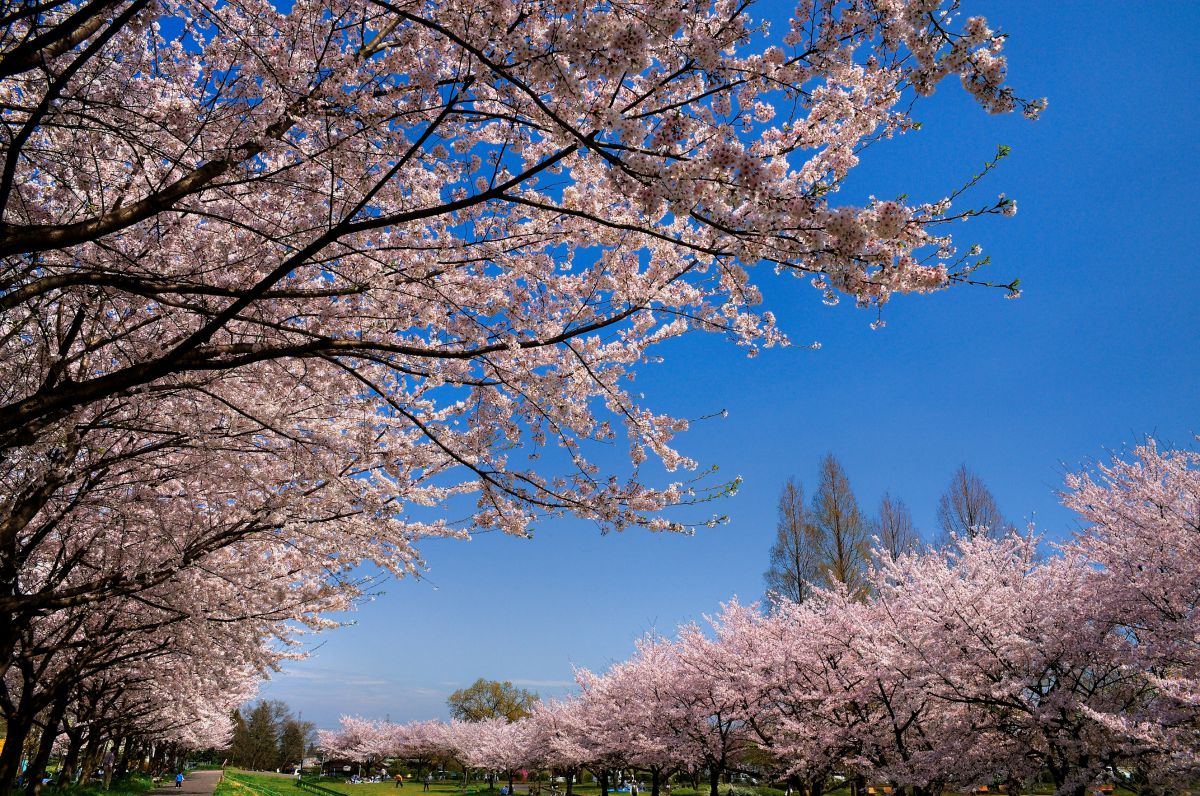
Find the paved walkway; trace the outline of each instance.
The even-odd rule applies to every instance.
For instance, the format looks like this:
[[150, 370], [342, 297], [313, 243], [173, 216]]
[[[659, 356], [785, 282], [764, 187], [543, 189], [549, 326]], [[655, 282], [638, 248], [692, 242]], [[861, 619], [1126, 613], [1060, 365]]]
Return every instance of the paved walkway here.
[[147, 792], [153, 796], [211, 796], [220, 780], [221, 776], [221, 770], [203, 770], [191, 772], [186, 776], [181, 788], [176, 788], [173, 776], [161, 785]]

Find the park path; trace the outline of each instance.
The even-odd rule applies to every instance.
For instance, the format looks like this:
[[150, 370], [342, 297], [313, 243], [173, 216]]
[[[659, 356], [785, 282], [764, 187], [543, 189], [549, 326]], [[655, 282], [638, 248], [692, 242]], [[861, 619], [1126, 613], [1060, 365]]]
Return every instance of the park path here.
[[211, 796], [220, 780], [222, 772], [218, 770], [191, 771], [186, 777], [180, 789], [175, 787], [174, 777], [155, 788], [147, 792], [151, 796]]

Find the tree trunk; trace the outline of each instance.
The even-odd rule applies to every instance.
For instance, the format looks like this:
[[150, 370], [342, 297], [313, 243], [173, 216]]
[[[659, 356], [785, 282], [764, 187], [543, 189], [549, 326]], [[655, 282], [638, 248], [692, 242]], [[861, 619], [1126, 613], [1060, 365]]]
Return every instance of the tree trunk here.
[[87, 743], [83, 753], [80, 780], [80, 785], [86, 785], [92, 777], [92, 773], [98, 767], [101, 747], [101, 735], [98, 730], [93, 727], [88, 732]]
[[657, 766], [651, 766], [651, 796], [659, 796], [660, 780], [660, 768]]
[[68, 734], [70, 742], [59, 773], [59, 786], [64, 787], [71, 784], [75, 778], [75, 770], [78, 764], [83, 745], [84, 735], [83, 729], [77, 726], [72, 733]]
[[140, 749], [140, 745], [131, 737], [122, 738], [118, 737], [113, 739], [111, 751], [114, 761], [114, 765], [105, 767], [106, 776], [111, 777], [111, 771], [114, 767], [121, 777], [128, 771], [133, 752]]
[[809, 796], [822, 796], [824, 789], [825, 777], [822, 775], [818, 775], [809, 780]]
[[26, 740], [32, 727], [32, 721], [18, 713], [10, 718], [7, 725], [7, 736], [3, 747], [0, 751], [0, 796], [10, 796], [14, 789], [20, 770], [20, 765]]
[[602, 768], [599, 773], [600, 796], [607, 796], [608, 790], [608, 772], [607, 768]]
[[[1054, 784], [1056, 793], [1062, 792], [1064, 785], [1069, 778], [1071, 773], [1069, 764], [1051, 764], [1046, 766]], [[1086, 785], [1079, 785], [1071, 790], [1072, 796], [1086, 796], [1087, 790]]]
[[566, 778], [565, 789], [565, 796], [573, 796], [573, 787], [576, 769], [573, 767], [567, 769], [565, 773]]
[[34, 757], [29, 767], [30, 775], [26, 784], [26, 796], [38, 796], [42, 786], [42, 773], [49, 760], [54, 742], [68, 706], [70, 692], [66, 691], [58, 696], [52, 705]]
[[715, 765], [709, 765], [709, 774], [710, 796], [719, 796], [719, 789], [721, 770]]

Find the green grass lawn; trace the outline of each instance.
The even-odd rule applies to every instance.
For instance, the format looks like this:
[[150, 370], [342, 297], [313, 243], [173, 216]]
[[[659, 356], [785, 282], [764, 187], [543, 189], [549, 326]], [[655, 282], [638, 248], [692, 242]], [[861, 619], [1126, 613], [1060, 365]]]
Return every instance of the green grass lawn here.
[[249, 772], [233, 769], [227, 769], [221, 782], [214, 791], [214, 796], [296, 796], [300, 792], [295, 785], [292, 777], [258, 772]]
[[[293, 776], [261, 772], [251, 772], [228, 768], [222, 783], [215, 792], [215, 796], [297, 796], [306, 792], [297, 787]], [[374, 783], [353, 784], [336, 778], [316, 778], [306, 777], [306, 781], [347, 796], [416, 796], [423, 793], [421, 783], [417, 781], [406, 781], [403, 788], [397, 788], [393, 781]], [[446, 781], [432, 783], [428, 792], [432, 796], [462, 796], [461, 782]], [[466, 794], [488, 794], [488, 788], [486, 782], [472, 782], [467, 785]], [[498, 796], [500, 786], [499, 782], [492, 793]], [[593, 786], [590, 793], [597, 794], [597, 789]]]
[[[303, 791], [296, 787], [293, 776], [262, 772], [250, 772], [230, 768], [214, 796], [315, 796], [312, 792]], [[317, 779], [306, 777], [306, 781], [346, 796], [423, 796], [422, 784], [419, 778], [407, 779], [403, 788], [396, 788], [393, 781], [355, 784], [336, 778]], [[428, 793], [432, 796], [462, 796], [463, 792], [461, 781], [432, 782]], [[473, 781], [467, 784], [466, 796], [499, 796], [500, 787], [507, 782], [498, 780], [494, 789], [489, 790], [486, 781]], [[782, 791], [766, 786], [751, 787], [742, 783], [734, 788], [739, 795], [752, 791], [759, 796], [782, 796]], [[672, 787], [671, 796], [708, 796], [709, 791], [706, 783], [697, 789], [676, 784]], [[573, 793], [577, 796], [600, 796], [598, 784], [593, 783], [573, 785]], [[825, 791], [825, 796], [850, 796], [850, 787], [845, 786]], [[517, 796], [525, 796], [528, 784], [517, 781]], [[112, 792], [120, 796], [135, 796], [139, 791], [117, 791], [115, 785]], [[1051, 791], [1036, 788], [1024, 792], [1040, 795]], [[542, 782], [542, 796], [549, 796], [549, 784]], [[648, 783], [641, 792], [641, 796], [651, 796]], [[79, 796], [101, 796], [100, 792], [84, 794], [81, 790]], [[720, 791], [723, 796], [729, 786], [723, 784]], [[1133, 796], [1119, 790], [1115, 796]], [[629, 796], [623, 792], [613, 796]], [[559, 796], [565, 793], [560, 785]]]
[[[348, 796], [419, 796], [424, 793], [420, 779], [406, 780], [403, 788], [397, 788], [393, 782], [351, 784], [347, 781], [327, 778], [317, 779], [306, 778], [306, 780]], [[463, 792], [461, 781], [432, 782], [428, 793], [440, 796], [460, 796]], [[507, 780], [498, 780], [491, 790], [485, 781], [472, 781], [467, 784], [465, 793], [483, 796], [490, 793], [499, 796], [500, 788], [507, 784]], [[572, 791], [575, 796], [599, 796], [599, 787], [596, 783], [574, 784]], [[696, 790], [687, 787], [673, 786], [670, 796], [709, 796], [707, 787]], [[760, 796], [782, 796], [783, 792], [764, 787], [752, 789]], [[530, 784], [516, 780], [517, 796], [524, 796]], [[542, 782], [541, 787], [542, 796], [549, 796], [549, 783]], [[645, 796], [649, 796], [650, 791], [648, 785], [640, 792]], [[561, 796], [566, 792], [561, 784], [558, 791]], [[739, 790], [743, 793], [748, 790], [747, 786], [740, 786]], [[629, 796], [624, 792], [613, 796]]]
[[154, 787], [150, 777], [141, 773], [128, 775], [113, 780], [110, 789], [105, 791], [102, 779], [94, 779], [86, 785], [71, 785], [61, 788], [49, 785], [43, 787], [41, 793], [68, 796], [139, 796]]
[[[298, 790], [292, 776], [263, 772], [250, 772], [230, 768], [214, 796], [297, 796]], [[393, 781], [354, 784], [337, 778], [314, 778], [306, 777], [306, 781], [347, 796], [419, 796], [424, 793], [420, 778], [406, 779], [404, 787], [398, 789]], [[463, 792], [461, 780], [432, 782], [428, 793], [432, 796], [461, 796]], [[491, 794], [498, 796], [500, 789], [506, 782], [499, 780], [491, 791], [485, 781], [471, 781], [466, 786], [466, 796]], [[697, 789], [674, 785], [670, 796], [708, 796], [707, 785]], [[573, 793], [577, 796], [599, 796], [599, 786], [594, 783], [573, 785]], [[768, 787], [751, 788], [741, 784], [737, 790], [743, 794], [752, 789], [758, 796], [782, 796], [782, 792]], [[522, 796], [527, 791], [528, 783], [517, 782], [518, 796]], [[549, 796], [548, 783], [542, 783], [542, 796]], [[640, 793], [650, 796], [648, 784]], [[839, 791], [832, 791], [827, 796], [840, 796]], [[561, 785], [559, 791], [560, 796], [564, 793]]]

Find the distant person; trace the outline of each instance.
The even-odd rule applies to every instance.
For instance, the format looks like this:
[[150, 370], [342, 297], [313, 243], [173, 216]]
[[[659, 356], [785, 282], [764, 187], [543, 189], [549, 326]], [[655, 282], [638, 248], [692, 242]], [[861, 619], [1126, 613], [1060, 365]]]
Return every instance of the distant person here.
[[397, 773], [394, 778], [396, 788], [401, 788], [404, 786], [403, 777], [402, 773]]
[[175, 778], [175, 788], [182, 788], [183, 783], [184, 779], [184, 774], [180, 771]]
[[423, 781], [423, 791], [428, 791], [431, 783], [432, 783], [432, 774], [427, 773]]

